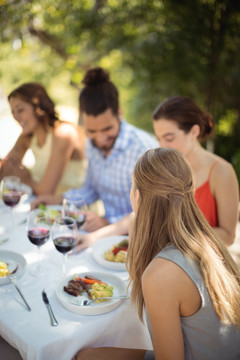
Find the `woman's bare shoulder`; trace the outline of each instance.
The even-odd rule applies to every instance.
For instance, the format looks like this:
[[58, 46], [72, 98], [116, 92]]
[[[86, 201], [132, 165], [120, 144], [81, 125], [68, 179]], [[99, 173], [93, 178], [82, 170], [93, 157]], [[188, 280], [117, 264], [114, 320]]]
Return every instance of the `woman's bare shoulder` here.
[[150, 280], [155, 283], [155, 281], [159, 282], [159, 280], [164, 284], [164, 283], [168, 283], [177, 284], [179, 280], [187, 276], [185, 272], [175, 263], [169, 260], [162, 258], [155, 258], [155, 259], [151, 261], [151, 262], [145, 270], [142, 277], [142, 281], [145, 282], [149, 282]]
[[226, 160], [218, 155], [208, 151], [206, 152], [205, 153], [205, 164], [208, 174], [211, 170], [211, 177], [218, 177], [219, 180], [219, 176], [233, 176], [234, 172], [233, 165], [232, 167], [231, 163]]
[[53, 130], [53, 134], [55, 138], [59, 138], [64, 139], [64, 138], [77, 139], [79, 135], [78, 134], [78, 130], [76, 125], [68, 122], [63, 121], [59, 121], [56, 125]]
[[219, 179], [221, 177], [235, 177], [235, 172], [233, 167], [231, 163], [224, 159], [218, 156], [215, 156], [215, 163], [214, 161], [212, 165], [213, 167], [212, 173], [213, 177], [215, 177]]

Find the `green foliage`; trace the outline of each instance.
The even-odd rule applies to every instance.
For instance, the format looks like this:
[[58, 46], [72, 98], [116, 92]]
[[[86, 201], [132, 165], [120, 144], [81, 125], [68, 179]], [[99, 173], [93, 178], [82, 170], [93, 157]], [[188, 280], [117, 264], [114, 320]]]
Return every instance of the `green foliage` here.
[[85, 70], [91, 66], [100, 65], [110, 70], [112, 79], [120, 89], [122, 109], [126, 118], [137, 125], [152, 132], [151, 115], [157, 104], [167, 97], [178, 94], [191, 96], [203, 107], [212, 113], [216, 123], [215, 151], [225, 158], [232, 159], [239, 150], [240, 126], [239, 91], [240, 79], [240, 2], [236, 0], [140, 0], [83, 0], [79, 1], [71, 0], [20, 0], [0, 0], [0, 38], [1, 42], [0, 63], [1, 86], [7, 92], [20, 83], [31, 80], [41, 81], [53, 93], [55, 100], [77, 106], [77, 96]]

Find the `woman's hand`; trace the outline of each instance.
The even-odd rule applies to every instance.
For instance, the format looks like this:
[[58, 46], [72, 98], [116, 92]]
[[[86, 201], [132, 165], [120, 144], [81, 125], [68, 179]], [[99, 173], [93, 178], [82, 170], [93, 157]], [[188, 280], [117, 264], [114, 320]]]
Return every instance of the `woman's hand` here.
[[33, 209], [37, 208], [39, 204], [49, 205], [60, 204], [58, 205], [62, 204], [63, 199], [62, 195], [57, 196], [55, 195], [39, 195], [31, 204], [31, 209]]

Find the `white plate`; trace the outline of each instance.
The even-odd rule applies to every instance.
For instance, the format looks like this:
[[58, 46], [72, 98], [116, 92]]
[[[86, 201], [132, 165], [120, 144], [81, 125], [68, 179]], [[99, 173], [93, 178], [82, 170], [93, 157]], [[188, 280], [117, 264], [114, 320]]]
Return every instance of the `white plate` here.
[[[66, 277], [59, 282], [56, 289], [56, 294], [59, 300], [64, 307], [68, 310], [75, 313], [82, 315], [97, 315], [106, 313], [111, 311], [118, 307], [123, 300], [121, 299], [113, 299], [106, 302], [98, 303], [93, 303], [87, 306], [82, 306], [76, 305], [71, 302], [77, 299], [87, 299], [87, 295], [83, 295], [76, 297], [69, 294], [64, 291], [63, 287], [67, 285], [69, 281], [74, 278], [73, 274]], [[86, 275], [90, 275], [95, 277], [105, 282], [109, 285], [114, 287], [113, 292], [113, 296], [124, 295], [126, 294], [126, 286], [124, 282], [118, 277], [109, 273], [92, 271], [82, 272], [78, 275], [82, 277]]]
[[112, 248], [112, 246], [116, 245], [117, 244], [124, 239], [128, 239], [128, 236], [123, 236], [117, 235], [115, 236], [111, 236], [103, 238], [95, 242], [92, 246], [92, 255], [95, 260], [101, 265], [106, 268], [117, 271], [126, 271], [126, 268], [125, 263], [120, 263], [116, 262], [108, 261], [104, 259], [104, 253]]
[[[28, 214], [30, 210], [30, 204], [26, 203], [20, 203], [20, 204], [13, 208], [14, 220], [14, 224], [17, 225], [21, 224], [24, 220], [26, 220]], [[3, 228], [13, 227], [12, 226], [11, 209], [7, 206], [6, 205], [1, 207], [0, 216], [0, 229]]]
[[21, 201], [28, 199], [33, 193], [32, 188], [29, 186], [25, 184], [21, 184], [22, 189], [23, 193], [22, 198], [21, 196]]
[[[53, 224], [55, 219], [56, 218], [62, 215], [61, 210], [62, 212], [62, 206], [60, 205], [46, 205], [46, 211], [51, 210], [55, 210], [59, 212], [59, 213], [56, 217], [54, 216], [53, 220], [52, 218], [52, 223], [50, 224]], [[42, 210], [40, 209], [39, 209], [40, 211]]]
[[[0, 251], [0, 260], [6, 263], [10, 264], [10, 271], [15, 267], [15, 263], [18, 267], [15, 273], [16, 277], [19, 278], [22, 276], [25, 270], [26, 265], [26, 261], [24, 257], [21, 255], [11, 251], [4, 250]], [[5, 277], [0, 277], [0, 285], [8, 284], [9, 282], [9, 280], [7, 276]]]

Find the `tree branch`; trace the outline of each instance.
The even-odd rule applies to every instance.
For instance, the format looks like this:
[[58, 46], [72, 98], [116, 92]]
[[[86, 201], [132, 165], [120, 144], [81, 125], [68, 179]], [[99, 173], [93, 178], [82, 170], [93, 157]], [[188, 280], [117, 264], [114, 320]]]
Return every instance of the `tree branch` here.
[[28, 29], [31, 35], [32, 35], [36, 37], [43, 43], [51, 47], [52, 50], [54, 51], [63, 58], [66, 59], [67, 59], [68, 56], [65, 50], [55, 37], [43, 30], [39, 29], [36, 28], [33, 23], [33, 18], [31, 18], [29, 24]]

